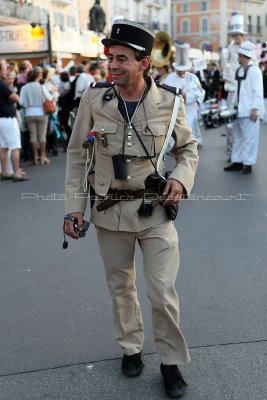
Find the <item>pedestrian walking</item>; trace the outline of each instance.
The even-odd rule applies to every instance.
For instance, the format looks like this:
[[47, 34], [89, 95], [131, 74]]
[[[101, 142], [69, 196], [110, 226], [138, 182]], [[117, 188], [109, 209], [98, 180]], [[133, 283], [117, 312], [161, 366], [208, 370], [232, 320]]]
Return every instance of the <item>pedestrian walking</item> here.
[[20, 97], [20, 104], [25, 110], [25, 118], [29, 129], [30, 139], [33, 155], [33, 164], [36, 165], [39, 163], [38, 158], [38, 143], [40, 150], [40, 162], [42, 165], [46, 165], [50, 164], [50, 160], [46, 157], [46, 135], [47, 131], [48, 117], [44, 112], [43, 103], [45, 99], [50, 101], [54, 100], [52, 96], [48, 91], [45, 85], [41, 85], [40, 81], [42, 77], [43, 72], [41, 67], [36, 67], [28, 73], [27, 83], [21, 88]]
[[[18, 95], [11, 90], [6, 84], [7, 74], [7, 67], [5, 63], [0, 63], [0, 145], [1, 181], [13, 179], [13, 182], [21, 182], [30, 179], [24, 176], [20, 167], [20, 159], [21, 139], [18, 121], [16, 117], [16, 111], [15, 104], [18, 103], [19, 99]], [[13, 174], [10, 174], [8, 168], [8, 163], [9, 151], [11, 154], [11, 161], [13, 172]]]
[[[78, 220], [78, 228], [82, 229], [87, 199], [87, 180], [84, 181], [84, 171], [86, 166], [95, 201], [91, 211], [91, 222], [96, 226], [97, 240], [105, 268], [107, 283], [112, 299], [116, 338], [124, 353], [121, 366], [123, 374], [129, 377], [139, 376], [143, 369], [141, 354], [144, 341], [144, 330], [135, 281], [136, 274], [134, 256], [136, 241], [140, 245], [143, 255], [143, 265], [149, 298], [151, 302], [154, 339], [161, 362], [160, 368], [164, 379], [166, 393], [171, 397], [179, 397], [185, 393], [186, 384], [177, 365], [189, 363], [190, 357], [184, 337], [179, 327], [179, 309], [177, 293], [174, 286], [179, 264], [178, 242], [177, 233], [169, 213], [183, 196], [187, 198], [192, 188], [198, 160], [197, 145], [190, 128], [186, 125], [183, 99], [176, 93], [176, 89], [157, 84], [150, 76], [150, 57], [155, 35], [148, 27], [126, 20], [116, 20], [113, 25], [110, 37], [101, 41], [108, 49], [108, 64], [114, 83], [95, 83], [83, 93], [67, 153], [66, 182], [66, 214], [64, 224], [65, 233], [75, 239], [79, 237], [74, 230], [74, 223]], [[172, 150], [177, 163], [166, 182], [163, 178], [164, 170], [163, 148], [168, 130], [172, 133], [175, 143]], [[162, 205], [159, 201], [159, 186], [164, 185]], [[88, 133], [84, 146], [88, 148], [82, 151], [82, 145]]]
[[255, 46], [249, 41], [245, 41], [238, 50], [238, 57], [240, 66], [236, 72], [236, 79], [237, 81], [236, 96], [237, 120], [233, 123], [233, 143], [231, 159], [231, 164], [223, 169], [226, 171], [242, 170], [242, 174], [248, 174], [252, 172], [252, 166], [256, 164], [258, 150], [260, 127], [260, 119], [264, 114], [263, 91], [263, 80], [262, 73], [259, 67], [253, 64], [252, 59]]

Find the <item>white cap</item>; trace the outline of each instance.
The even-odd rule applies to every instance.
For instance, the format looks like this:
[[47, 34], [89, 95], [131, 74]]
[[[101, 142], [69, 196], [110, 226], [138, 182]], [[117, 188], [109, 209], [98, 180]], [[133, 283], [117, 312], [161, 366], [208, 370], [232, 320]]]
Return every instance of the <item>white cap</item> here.
[[252, 42], [248, 41], [244, 41], [237, 51], [238, 54], [241, 54], [249, 58], [253, 58], [253, 54], [255, 50], [255, 46]]

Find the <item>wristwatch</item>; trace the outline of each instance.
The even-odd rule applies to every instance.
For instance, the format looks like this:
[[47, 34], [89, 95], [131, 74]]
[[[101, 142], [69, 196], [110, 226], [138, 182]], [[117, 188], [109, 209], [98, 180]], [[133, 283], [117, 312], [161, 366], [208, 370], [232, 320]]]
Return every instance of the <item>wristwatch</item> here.
[[76, 217], [72, 215], [68, 214], [64, 216], [64, 221], [70, 221], [75, 223], [75, 225], [78, 221], [77, 217]]

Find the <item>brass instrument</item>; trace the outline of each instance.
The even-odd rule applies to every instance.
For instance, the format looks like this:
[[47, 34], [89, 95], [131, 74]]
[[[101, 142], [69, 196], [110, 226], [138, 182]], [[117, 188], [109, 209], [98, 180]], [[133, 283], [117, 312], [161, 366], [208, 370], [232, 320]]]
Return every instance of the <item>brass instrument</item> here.
[[151, 57], [152, 65], [157, 68], [160, 68], [164, 66], [164, 65], [168, 65], [173, 52], [172, 43], [170, 38], [167, 32], [161, 31], [156, 34], [156, 35], [153, 48], [152, 50]]

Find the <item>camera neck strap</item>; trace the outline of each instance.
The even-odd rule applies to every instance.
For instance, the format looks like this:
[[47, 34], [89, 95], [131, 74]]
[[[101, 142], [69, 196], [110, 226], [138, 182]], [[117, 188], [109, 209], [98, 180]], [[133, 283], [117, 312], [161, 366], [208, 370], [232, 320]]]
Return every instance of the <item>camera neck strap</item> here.
[[[157, 165], [155, 165], [152, 159], [139, 134], [132, 121], [133, 117], [131, 120], [131, 126], [134, 131], [144, 150], [153, 167], [155, 170], [156, 174], [159, 174], [158, 171], [169, 141], [172, 134], [177, 117], [178, 112], [180, 103], [180, 97], [177, 92], [175, 99], [171, 118], [167, 134], [162, 148], [158, 158]], [[121, 95], [120, 97], [116, 90], [113, 86], [114, 90], [119, 102], [122, 102]], [[127, 119], [128, 119], [124, 112], [122, 115], [123, 117], [126, 121], [128, 123]], [[144, 92], [141, 97], [141, 99], [144, 95]], [[125, 101], [124, 105], [126, 109]]]

